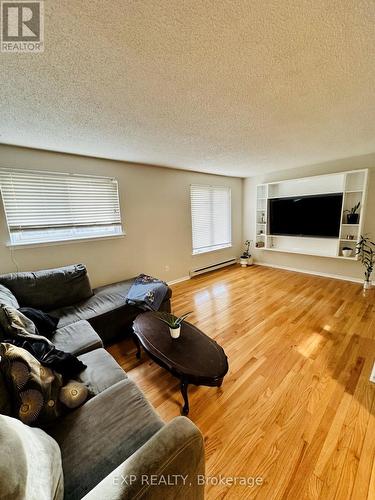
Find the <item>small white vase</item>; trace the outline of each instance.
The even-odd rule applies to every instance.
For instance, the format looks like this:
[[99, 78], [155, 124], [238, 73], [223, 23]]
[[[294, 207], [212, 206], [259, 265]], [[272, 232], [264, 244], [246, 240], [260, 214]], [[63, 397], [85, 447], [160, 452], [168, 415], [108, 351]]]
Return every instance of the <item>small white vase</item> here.
[[364, 289], [366, 290], [371, 289], [372, 285], [372, 282], [370, 281], [364, 281]]
[[252, 256], [248, 258], [248, 262], [247, 264], [248, 266], [252, 266], [253, 264], [253, 258]]
[[175, 339], [179, 338], [181, 329], [181, 327], [175, 328], [173, 328], [169, 327], [171, 337]]
[[344, 257], [348, 257], [352, 256], [353, 251], [351, 249], [349, 250], [342, 250], [342, 253]]
[[241, 267], [247, 267], [248, 263], [248, 258], [240, 258], [240, 261]]

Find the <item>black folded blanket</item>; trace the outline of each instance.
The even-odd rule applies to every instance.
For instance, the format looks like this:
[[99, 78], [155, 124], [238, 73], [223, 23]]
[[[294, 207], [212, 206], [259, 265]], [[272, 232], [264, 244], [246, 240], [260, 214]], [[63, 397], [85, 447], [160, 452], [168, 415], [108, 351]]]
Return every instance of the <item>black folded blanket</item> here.
[[55, 347], [52, 342], [45, 337], [40, 335], [34, 323], [20, 311], [12, 307], [4, 305], [0, 305], [0, 341], [8, 343], [23, 348], [29, 352], [42, 364], [61, 374], [66, 379], [72, 378], [86, 368], [86, 365], [80, 361], [77, 357], [72, 354], [60, 350]]
[[40, 340], [33, 338], [28, 339], [24, 337], [16, 335], [14, 338], [6, 339], [5, 342], [25, 349], [31, 354], [43, 365], [57, 372], [62, 375], [64, 379], [68, 380], [73, 378], [85, 369], [86, 365], [75, 356], [58, 349], [52, 344], [41, 337]]

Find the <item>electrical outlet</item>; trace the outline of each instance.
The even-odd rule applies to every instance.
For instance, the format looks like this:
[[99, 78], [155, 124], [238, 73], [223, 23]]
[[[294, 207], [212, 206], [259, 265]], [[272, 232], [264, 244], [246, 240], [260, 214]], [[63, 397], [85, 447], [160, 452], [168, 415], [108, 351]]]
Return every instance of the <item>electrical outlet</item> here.
[[166, 272], [170, 271], [170, 266], [169, 265], [165, 265], [165, 270]]
[[375, 383], [375, 363], [374, 363], [371, 375], [370, 374], [370, 378], [369, 380], [374, 383]]

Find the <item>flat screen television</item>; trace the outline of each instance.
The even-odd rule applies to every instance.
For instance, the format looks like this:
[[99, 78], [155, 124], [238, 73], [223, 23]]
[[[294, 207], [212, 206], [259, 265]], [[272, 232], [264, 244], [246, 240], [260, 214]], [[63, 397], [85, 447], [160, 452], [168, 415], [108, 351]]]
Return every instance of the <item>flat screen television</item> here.
[[315, 237], [334, 238], [339, 236], [343, 196], [342, 192], [336, 194], [304, 196], [268, 199], [268, 226], [270, 235], [281, 235]]

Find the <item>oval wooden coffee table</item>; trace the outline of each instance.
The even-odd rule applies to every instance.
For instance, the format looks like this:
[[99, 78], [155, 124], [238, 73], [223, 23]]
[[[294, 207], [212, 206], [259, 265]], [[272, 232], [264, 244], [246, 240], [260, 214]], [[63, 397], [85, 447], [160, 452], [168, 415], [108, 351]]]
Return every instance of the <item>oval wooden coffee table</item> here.
[[184, 321], [181, 327], [181, 333], [179, 339], [173, 339], [170, 334], [168, 326], [163, 322], [153, 312], [148, 312], [139, 315], [133, 323], [134, 339], [137, 346], [137, 357], [140, 358], [141, 350], [141, 345], [151, 358], [159, 365], [167, 370], [181, 381], [181, 391], [184, 401], [182, 412], [185, 416], [189, 413], [188, 384], [220, 387], [224, 377], [228, 371], [228, 362], [224, 350], [213, 340], [192, 324]]

